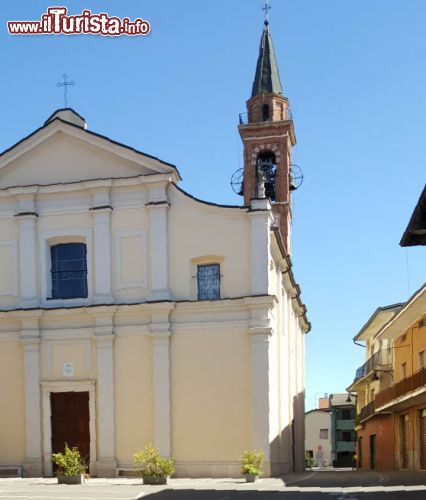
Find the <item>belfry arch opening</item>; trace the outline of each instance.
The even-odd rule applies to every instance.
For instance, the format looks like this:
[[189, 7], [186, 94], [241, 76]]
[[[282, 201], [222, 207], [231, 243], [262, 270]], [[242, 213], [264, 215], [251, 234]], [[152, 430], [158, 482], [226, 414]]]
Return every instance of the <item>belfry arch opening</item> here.
[[[256, 165], [257, 169], [262, 171], [265, 185], [265, 196], [271, 199], [271, 201], [275, 201], [276, 197], [276, 190], [275, 186], [276, 176], [276, 158], [275, 154], [271, 151], [264, 151], [259, 154], [257, 158]], [[256, 176], [257, 180], [259, 176]]]

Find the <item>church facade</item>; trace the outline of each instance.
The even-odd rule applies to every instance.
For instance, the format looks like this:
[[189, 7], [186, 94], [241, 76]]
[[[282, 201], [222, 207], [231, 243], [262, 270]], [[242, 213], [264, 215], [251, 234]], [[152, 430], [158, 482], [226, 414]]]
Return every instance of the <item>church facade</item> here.
[[304, 468], [304, 336], [310, 327], [291, 266], [291, 149], [296, 140], [287, 100], [283, 95], [268, 25], [264, 26], [247, 122], [242, 119], [239, 129], [244, 145], [243, 205], [232, 207], [207, 203], [190, 196], [179, 187], [180, 175], [175, 166], [88, 130], [84, 119], [70, 108], [58, 110], [42, 126], [0, 155], [0, 402], [0, 468], [21, 467], [25, 476], [52, 475], [51, 453], [63, 449], [64, 442], [77, 446], [87, 461], [91, 475], [113, 477], [131, 471], [133, 452], [152, 442], [163, 455], [175, 458], [177, 476], [239, 476], [239, 457], [245, 449], [262, 449], [265, 454], [265, 476]]

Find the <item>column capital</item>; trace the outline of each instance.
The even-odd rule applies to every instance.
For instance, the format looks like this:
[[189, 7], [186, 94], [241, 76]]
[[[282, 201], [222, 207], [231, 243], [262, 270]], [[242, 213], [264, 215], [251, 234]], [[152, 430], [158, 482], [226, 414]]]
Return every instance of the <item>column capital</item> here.
[[269, 336], [270, 338], [273, 334], [273, 329], [270, 327], [253, 327], [248, 329], [248, 333], [250, 334], [252, 342], [263, 341], [268, 341], [269, 343]]
[[96, 187], [91, 187], [90, 190], [92, 194], [92, 206], [93, 206], [92, 210], [103, 207], [110, 207], [110, 192], [112, 181], [110, 180], [105, 180], [105, 185]]
[[98, 306], [85, 309], [88, 314], [92, 315], [95, 323], [95, 327], [108, 326], [112, 326], [113, 324], [114, 316], [117, 310], [117, 306], [113, 305], [108, 305], [104, 306]]
[[165, 209], [167, 210], [170, 206], [169, 202], [166, 200], [162, 200], [164, 201], [148, 202], [145, 206], [146, 208], [150, 210], [154, 210], [154, 209], [158, 210], [161, 209]]
[[23, 346], [24, 352], [34, 351], [38, 351], [41, 342], [39, 337], [21, 337], [21, 339], [20, 340]]
[[268, 198], [254, 198], [250, 200], [250, 206], [249, 213], [250, 213], [254, 211], [262, 211], [267, 212], [271, 210], [271, 204]]
[[90, 210], [94, 217], [97, 223], [108, 223], [110, 217], [113, 210], [113, 207], [109, 205], [104, 205], [102, 206], [97, 206], [90, 208]]
[[38, 217], [38, 213], [34, 212], [17, 212], [19, 213], [15, 214], [15, 218], [21, 223], [28, 222], [34, 223], [37, 221]]
[[95, 338], [97, 347], [99, 348], [112, 349], [115, 337], [115, 335], [114, 334], [102, 333], [95, 333]]
[[164, 343], [168, 343], [170, 340], [171, 335], [171, 331], [169, 330], [153, 331], [151, 328], [151, 332], [150, 335], [152, 339], [153, 343], [159, 344]]

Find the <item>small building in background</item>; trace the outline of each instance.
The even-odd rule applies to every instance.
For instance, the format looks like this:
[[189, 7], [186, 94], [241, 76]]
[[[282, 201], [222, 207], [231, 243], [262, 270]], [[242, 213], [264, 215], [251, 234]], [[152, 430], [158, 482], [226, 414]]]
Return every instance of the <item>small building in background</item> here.
[[313, 459], [313, 465], [316, 467], [326, 467], [331, 466], [332, 462], [331, 453], [332, 448], [331, 443], [331, 414], [329, 408], [320, 408], [308, 411], [305, 415], [305, 445], [306, 455]]
[[331, 419], [331, 455], [333, 467], [350, 467], [352, 464], [352, 460], [355, 453], [356, 438], [355, 427], [355, 406], [356, 404], [355, 397], [345, 394], [330, 394], [329, 400]]

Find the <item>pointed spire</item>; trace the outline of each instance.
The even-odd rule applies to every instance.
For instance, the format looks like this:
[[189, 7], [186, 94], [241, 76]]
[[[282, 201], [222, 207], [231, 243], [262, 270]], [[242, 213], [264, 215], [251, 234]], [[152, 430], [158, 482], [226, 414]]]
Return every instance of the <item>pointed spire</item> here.
[[279, 75], [278, 67], [276, 61], [274, 49], [269, 29], [269, 23], [267, 19], [265, 19], [263, 32], [261, 37], [259, 55], [257, 63], [255, 78], [253, 84], [252, 93], [251, 97], [265, 93], [271, 93], [282, 94], [282, 88]]

